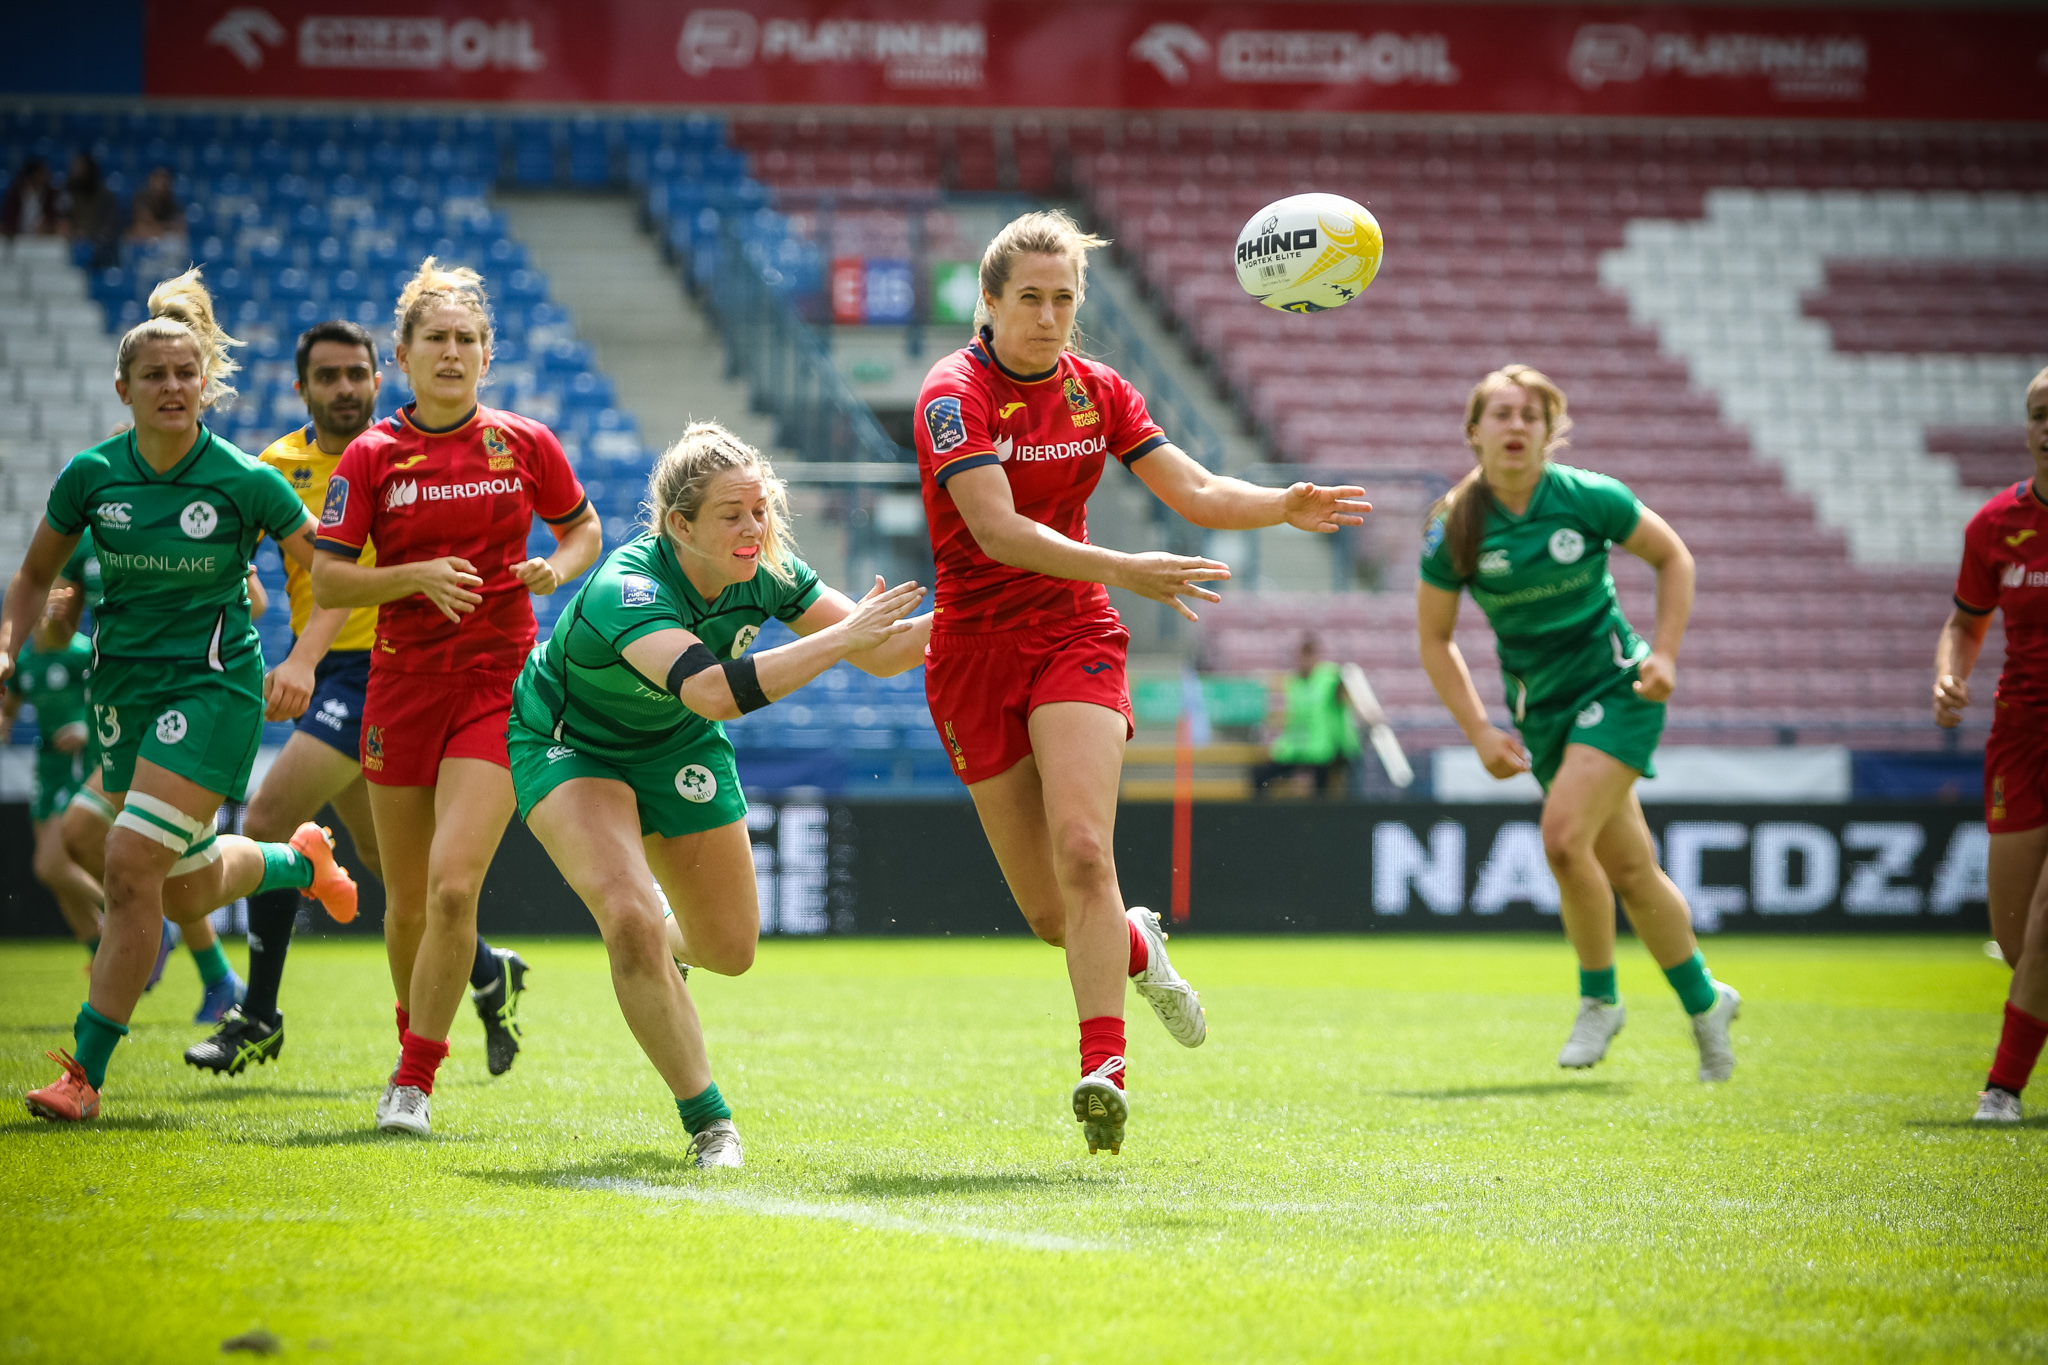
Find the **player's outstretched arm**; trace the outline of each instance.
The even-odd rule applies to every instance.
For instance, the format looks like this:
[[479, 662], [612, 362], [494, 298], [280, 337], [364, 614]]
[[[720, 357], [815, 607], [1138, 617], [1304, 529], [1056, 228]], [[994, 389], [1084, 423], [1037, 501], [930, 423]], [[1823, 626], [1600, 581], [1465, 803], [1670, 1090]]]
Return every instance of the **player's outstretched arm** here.
[[1075, 541], [1016, 511], [1008, 480], [999, 466], [989, 465], [959, 472], [945, 484], [983, 555], [1000, 563], [1057, 578], [1121, 587], [1147, 599], [1169, 604], [1190, 621], [1198, 619], [1182, 597], [1220, 602], [1220, 596], [1199, 584], [1230, 578], [1228, 566], [1214, 560], [1154, 552], [1127, 554]]
[[1326, 487], [1302, 481], [1283, 489], [1266, 488], [1232, 477], [1215, 474], [1170, 443], [1150, 451], [1131, 465], [1132, 470], [1166, 505], [1193, 524], [1210, 530], [1253, 529], [1288, 524], [1303, 530], [1326, 533], [1361, 523], [1372, 504], [1363, 500], [1364, 489], [1353, 486]]
[[887, 588], [878, 580], [876, 588], [864, 597], [845, 618], [793, 642], [755, 655], [721, 662], [692, 633], [680, 629], [657, 631], [627, 645], [623, 653], [628, 663], [645, 677], [658, 680], [691, 710], [710, 720], [731, 720], [790, 694], [851, 654], [868, 652], [914, 628], [904, 619], [923, 598], [924, 588], [913, 582]]
[[1673, 529], [1657, 514], [1645, 507], [1623, 548], [1652, 566], [1657, 575], [1656, 622], [1650, 655], [1640, 663], [1633, 690], [1651, 702], [1664, 702], [1673, 694], [1676, 682], [1676, 657], [1688, 623], [1694, 597], [1696, 567], [1692, 555]]
[[1436, 693], [1477, 752], [1487, 771], [1499, 780], [1529, 769], [1528, 756], [1517, 738], [1491, 723], [1454, 637], [1460, 595], [1419, 579], [1417, 585], [1418, 644], [1421, 661]]
[[[875, 677], [896, 676], [921, 663], [930, 635], [934, 615], [928, 612], [907, 620], [908, 629], [894, 635], [872, 649], [848, 654], [845, 661]], [[790, 627], [797, 635], [806, 637], [846, 619], [857, 609], [857, 604], [843, 593], [824, 585], [816, 600]], [[883, 579], [877, 575], [875, 582], [876, 589], [883, 587]]]
[[0, 614], [0, 682], [12, 675], [15, 659], [37, 620], [44, 614], [48, 593], [80, 537], [60, 534], [43, 519], [39, 519], [24, 559], [10, 582]]
[[1939, 727], [1952, 728], [1959, 724], [1970, 701], [1969, 681], [1990, 623], [1990, 610], [1979, 612], [1964, 608], [1958, 602], [1937, 638], [1933, 695], [1934, 718]]

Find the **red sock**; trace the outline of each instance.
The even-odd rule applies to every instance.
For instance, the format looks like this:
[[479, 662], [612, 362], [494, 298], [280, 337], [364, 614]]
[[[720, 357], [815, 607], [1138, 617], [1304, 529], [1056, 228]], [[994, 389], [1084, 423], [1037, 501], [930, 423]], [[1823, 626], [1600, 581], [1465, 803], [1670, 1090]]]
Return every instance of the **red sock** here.
[[396, 1022], [402, 1046], [403, 1040], [409, 1029], [410, 1016], [408, 1010], [401, 1005], [395, 1005]]
[[1144, 935], [1140, 931], [1135, 923], [1127, 920], [1127, 925], [1129, 932], [1129, 959], [1128, 976], [1134, 977], [1144, 971], [1149, 964], [1149, 952]]
[[400, 1087], [411, 1086], [431, 1095], [436, 1071], [449, 1052], [449, 1042], [424, 1039], [407, 1029], [402, 1036], [402, 1049], [400, 1063], [393, 1082]]
[[[1080, 1021], [1080, 1046], [1083, 1076], [1089, 1074], [1113, 1057], [1122, 1057], [1125, 1049], [1124, 1020], [1114, 1016], [1100, 1016]], [[1124, 1078], [1120, 1070], [1112, 1077], [1119, 1089], [1124, 1088]]]
[[2003, 1029], [1987, 1084], [2018, 1094], [2023, 1091], [2048, 1037], [2048, 1022], [2020, 1010], [2009, 1002], [2005, 1005]]

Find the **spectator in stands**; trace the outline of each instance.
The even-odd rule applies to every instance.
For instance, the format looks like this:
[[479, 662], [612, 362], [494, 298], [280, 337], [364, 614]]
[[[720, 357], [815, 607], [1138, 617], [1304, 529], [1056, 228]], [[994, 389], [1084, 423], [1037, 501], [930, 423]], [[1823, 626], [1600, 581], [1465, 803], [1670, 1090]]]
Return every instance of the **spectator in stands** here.
[[160, 166], [151, 171], [143, 187], [135, 196], [127, 236], [130, 241], [143, 245], [154, 244], [184, 234], [185, 220], [184, 210], [177, 197], [170, 169]]
[[120, 229], [120, 203], [102, 175], [95, 159], [88, 153], [78, 153], [72, 160], [61, 202], [64, 230], [75, 246], [85, 246], [90, 252], [89, 264], [95, 269], [110, 265]]
[[1360, 753], [1359, 737], [1345, 697], [1338, 664], [1320, 659], [1319, 643], [1313, 634], [1304, 634], [1300, 643], [1295, 671], [1284, 679], [1285, 712], [1282, 730], [1271, 747], [1271, 761], [1254, 769], [1254, 783], [1260, 794], [1306, 797], [1313, 791], [1331, 799], [1345, 795], [1351, 766]]
[[0, 202], [0, 233], [10, 237], [22, 235], [45, 235], [56, 231], [58, 223], [49, 167], [42, 157], [29, 157]]

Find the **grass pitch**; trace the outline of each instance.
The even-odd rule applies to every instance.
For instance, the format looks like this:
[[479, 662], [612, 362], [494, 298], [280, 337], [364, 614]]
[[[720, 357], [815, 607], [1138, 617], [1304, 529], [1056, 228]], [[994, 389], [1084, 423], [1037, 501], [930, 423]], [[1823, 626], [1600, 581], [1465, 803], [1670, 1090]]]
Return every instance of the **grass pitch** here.
[[[2044, 1127], [1979, 1132], [1967, 1122], [1994, 1040], [2006, 973], [1971, 940], [1714, 940], [1709, 962], [1746, 995], [1733, 1082], [1700, 1086], [1682, 1013], [1637, 946], [1623, 943], [1621, 979], [1631, 1021], [1602, 1067], [1563, 1074], [1552, 1063], [1575, 1009], [1570, 954], [1556, 939], [1185, 939], [1175, 961], [1205, 992], [1211, 1040], [1184, 1052], [1132, 1001], [1133, 1118], [1123, 1155], [1088, 1157], [1064, 1100], [1078, 1062], [1060, 956], [1029, 941], [769, 942], [747, 978], [696, 978], [718, 1074], [748, 1144], [745, 1172], [692, 1171], [672, 1104], [622, 1025], [596, 941], [527, 942], [526, 1049], [507, 1078], [485, 1075], [479, 1026], [464, 1013], [425, 1142], [375, 1135], [370, 1114], [395, 1050], [381, 946], [316, 938], [293, 947], [282, 1061], [226, 1080], [183, 1066], [197, 979], [181, 954], [116, 1056], [101, 1121], [79, 1129], [0, 1118], [0, 1360], [218, 1360], [223, 1340], [261, 1327], [290, 1359], [325, 1361], [1044, 1361], [2038, 1359], [2048, 1355]], [[76, 947], [38, 944], [0, 950], [0, 1081], [12, 1095], [47, 1080], [83, 990]]]

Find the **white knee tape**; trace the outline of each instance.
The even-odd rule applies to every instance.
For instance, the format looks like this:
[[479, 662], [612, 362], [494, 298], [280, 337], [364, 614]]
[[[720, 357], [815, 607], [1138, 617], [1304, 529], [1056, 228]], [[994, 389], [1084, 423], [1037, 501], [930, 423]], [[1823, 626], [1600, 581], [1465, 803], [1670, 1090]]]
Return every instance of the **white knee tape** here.
[[114, 827], [135, 832], [183, 855], [190, 845], [192, 839], [181, 832], [175, 832], [139, 813], [133, 808], [132, 804], [120, 812], [113, 821]]
[[202, 843], [187, 850], [185, 855], [173, 864], [166, 875], [170, 878], [180, 877], [198, 871], [219, 861], [222, 856], [221, 846], [217, 838], [209, 834]]
[[108, 823], [114, 822], [117, 814], [111, 802], [97, 791], [89, 787], [81, 787], [74, 794], [69, 804], [69, 808], [83, 807], [89, 810], [102, 821]]

